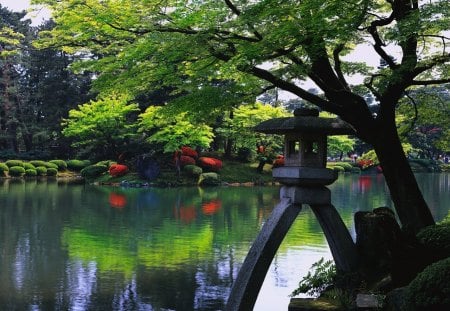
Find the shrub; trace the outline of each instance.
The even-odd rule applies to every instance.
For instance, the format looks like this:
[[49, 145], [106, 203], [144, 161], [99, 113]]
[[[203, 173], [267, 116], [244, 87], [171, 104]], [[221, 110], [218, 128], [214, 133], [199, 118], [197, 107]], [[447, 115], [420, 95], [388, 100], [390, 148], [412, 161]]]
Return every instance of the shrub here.
[[100, 161], [94, 164], [97, 165], [105, 166], [109, 167], [114, 164], [118, 164], [115, 161], [111, 160], [102, 160], [104, 161]]
[[47, 171], [47, 176], [57, 176], [58, 170], [55, 168], [48, 168]]
[[117, 177], [122, 176], [128, 173], [129, 169], [126, 165], [118, 164], [112, 164], [109, 168], [109, 174], [113, 177]]
[[29, 168], [25, 170], [25, 176], [32, 177], [37, 176], [37, 173], [36, 169], [33, 169]]
[[5, 173], [9, 171], [9, 167], [4, 163], [0, 163], [0, 176], [4, 176], [7, 174]]
[[195, 165], [196, 163], [195, 159], [190, 156], [186, 156], [182, 155], [180, 159], [181, 161], [181, 166], [183, 167], [187, 165]]
[[19, 166], [19, 167], [23, 167], [24, 166], [24, 162], [21, 160], [7, 160], [5, 163], [9, 168]]
[[222, 167], [222, 161], [211, 157], [200, 157], [197, 161], [197, 165], [201, 167], [203, 169], [209, 171], [215, 172], [219, 171]]
[[198, 183], [199, 186], [216, 186], [220, 185], [220, 180], [218, 174], [213, 172], [208, 172], [210, 173], [202, 173], [200, 176]]
[[82, 177], [89, 179], [95, 178], [100, 176], [106, 172], [108, 171], [108, 167], [103, 165], [90, 165], [88, 166], [87, 166], [80, 171]]
[[361, 173], [361, 169], [358, 167], [353, 167], [351, 171], [351, 173], [356, 173], [357, 174]]
[[445, 259], [437, 262], [427, 267], [420, 273], [416, 277], [408, 286], [405, 295], [405, 299], [408, 310], [450, 310], [450, 258]]
[[200, 176], [203, 172], [202, 168], [198, 166], [194, 165], [186, 165], [184, 168], [184, 170], [188, 176], [195, 177], [196, 177]]
[[47, 162], [40, 160], [33, 160], [28, 163], [32, 164], [35, 168], [36, 167], [42, 166], [45, 167], [45, 163]]
[[273, 168], [280, 167], [280, 166], [284, 166], [285, 164], [285, 159], [283, 155], [278, 155], [274, 161], [273, 162]]
[[446, 257], [450, 257], [450, 223], [444, 222], [439, 224], [431, 226], [426, 227], [420, 231], [417, 235], [418, 240], [426, 249], [428, 254], [432, 255], [435, 259], [442, 259]]
[[193, 158], [196, 159], [198, 158], [198, 154], [196, 150], [192, 149], [192, 148], [187, 146], [183, 146], [181, 149], [182, 155], [184, 156], [188, 156]]
[[58, 165], [55, 164], [50, 162], [45, 162], [44, 165], [46, 168], [52, 168], [58, 170]]
[[328, 163], [332, 165], [337, 165], [341, 167], [343, 167], [346, 172], [351, 172], [352, 168], [353, 170], [353, 165], [351, 163], [345, 162], [333, 162], [335, 163], [331, 162], [333, 163]]
[[67, 168], [67, 163], [63, 160], [59, 160], [55, 159], [57, 160], [50, 160], [49, 163], [53, 163], [53, 164], [57, 165], [59, 171], [65, 171]]
[[24, 170], [30, 169], [34, 169], [34, 171], [36, 167], [32, 164], [29, 162], [25, 162], [23, 163], [24, 165], [23, 167], [26, 169]]
[[345, 168], [339, 165], [330, 165], [332, 166], [327, 166], [327, 168], [329, 168], [337, 172], [345, 172]]
[[25, 170], [23, 166], [13, 166], [9, 168], [9, 174], [10, 176], [19, 177], [25, 174]]
[[44, 166], [38, 166], [37, 168], [36, 166], [36, 171], [38, 176], [45, 176], [47, 173], [47, 168]]
[[73, 159], [66, 162], [67, 164], [68, 169], [75, 171], [80, 171], [86, 167], [90, 165], [90, 161], [84, 160]]

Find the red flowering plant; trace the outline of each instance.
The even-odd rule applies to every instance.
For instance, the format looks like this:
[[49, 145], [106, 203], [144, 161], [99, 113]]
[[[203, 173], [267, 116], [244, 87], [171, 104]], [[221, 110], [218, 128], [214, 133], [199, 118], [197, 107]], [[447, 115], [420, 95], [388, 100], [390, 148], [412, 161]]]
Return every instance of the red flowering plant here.
[[200, 157], [197, 161], [197, 165], [206, 170], [211, 171], [217, 172], [218, 171], [222, 168], [223, 165], [221, 160], [215, 158], [207, 157]]
[[285, 162], [284, 156], [282, 155], [278, 155], [274, 161], [273, 162], [273, 168], [280, 167], [280, 166], [284, 166]]
[[181, 151], [183, 156], [188, 156], [193, 158], [196, 159], [198, 158], [198, 154], [196, 150], [192, 149], [192, 148], [187, 146], [183, 146], [182, 148], [181, 146]]
[[112, 164], [109, 168], [109, 174], [113, 177], [117, 177], [122, 176], [128, 173], [129, 169], [128, 166], [120, 164]]

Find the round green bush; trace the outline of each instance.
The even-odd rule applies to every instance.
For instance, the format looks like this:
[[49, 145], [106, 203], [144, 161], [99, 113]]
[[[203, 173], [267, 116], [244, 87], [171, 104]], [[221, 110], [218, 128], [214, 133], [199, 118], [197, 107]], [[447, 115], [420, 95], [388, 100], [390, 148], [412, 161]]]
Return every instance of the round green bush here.
[[446, 257], [450, 257], [450, 222], [444, 222], [436, 225], [426, 227], [417, 234], [417, 238], [421, 244], [425, 247], [427, 253], [434, 256], [434, 258], [441, 259]]
[[5, 163], [9, 168], [17, 166], [22, 167], [24, 166], [24, 162], [21, 160], [7, 160]]
[[13, 166], [9, 168], [9, 175], [15, 177], [19, 177], [25, 174], [25, 171], [24, 167], [20, 166]]
[[75, 171], [80, 171], [86, 167], [90, 165], [90, 161], [86, 160], [82, 160], [74, 159], [73, 160], [69, 160], [66, 162], [68, 169]]
[[55, 168], [47, 168], [47, 176], [57, 176], [58, 170]]
[[23, 167], [25, 168], [25, 170], [31, 169], [35, 169], [36, 167], [32, 164], [29, 162], [24, 162], [23, 165], [24, 163]]
[[56, 159], [57, 160], [51, 160], [48, 162], [56, 165], [57, 165], [59, 171], [65, 171], [67, 168], [67, 164], [64, 160], [60, 160]]
[[187, 165], [182, 169], [185, 171], [187, 175], [192, 177], [196, 177], [200, 176], [203, 172], [202, 168], [198, 167], [200, 166], [192, 165]]
[[405, 295], [405, 300], [408, 310], [450, 310], [450, 258], [445, 259], [437, 262], [427, 267], [420, 273], [416, 277], [408, 286]]
[[217, 186], [221, 184], [218, 173], [213, 172], [209, 172], [207, 173], [202, 173], [199, 178], [198, 185], [201, 186]]
[[335, 171], [340, 172], [345, 172], [345, 171], [344, 167], [343, 167], [339, 165], [334, 165], [327, 167]]
[[38, 166], [37, 168], [36, 166], [37, 175], [40, 176], [45, 176], [47, 173], [47, 168], [44, 166]]
[[43, 165], [47, 168], [53, 168], [58, 170], [58, 166], [56, 164], [49, 162], [45, 162], [45, 165]]
[[104, 165], [89, 165], [81, 170], [81, 176], [88, 179], [95, 178], [100, 176], [106, 172], [108, 171], [108, 167]]
[[47, 162], [40, 160], [33, 160], [28, 162], [30, 163], [35, 167], [44, 166], [45, 168], [45, 163]]
[[4, 176], [7, 174], [5, 173], [9, 171], [9, 167], [4, 163], [0, 163], [0, 176]]
[[116, 162], [111, 160], [105, 160], [98, 162], [93, 165], [97, 165], [106, 166], [109, 168], [112, 164], [116, 164]]
[[36, 169], [34, 169], [28, 168], [30, 169], [26, 169], [25, 172], [25, 176], [32, 177], [37, 176], [37, 173]]

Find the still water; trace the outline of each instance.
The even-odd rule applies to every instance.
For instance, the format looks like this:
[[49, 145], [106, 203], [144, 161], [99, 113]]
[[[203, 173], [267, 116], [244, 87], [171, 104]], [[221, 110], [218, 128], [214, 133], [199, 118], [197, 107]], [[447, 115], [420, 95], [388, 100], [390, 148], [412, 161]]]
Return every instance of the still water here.
[[[57, 181], [24, 181], [4, 180], [0, 182], [0, 310], [219, 310], [223, 308], [232, 284], [252, 242], [278, 200], [278, 187], [225, 187], [208, 189], [190, 188], [168, 189], [128, 189], [71, 184]], [[280, 248], [270, 268], [254, 310], [287, 310], [288, 296], [313, 263], [323, 257], [329, 259], [331, 255], [320, 228], [308, 207], [304, 207]], [[343, 175], [331, 186], [333, 203], [353, 235], [353, 212], [381, 206], [391, 206], [382, 176]], [[444, 218], [448, 213], [450, 205], [450, 174], [425, 174], [416, 176], [436, 220]]]

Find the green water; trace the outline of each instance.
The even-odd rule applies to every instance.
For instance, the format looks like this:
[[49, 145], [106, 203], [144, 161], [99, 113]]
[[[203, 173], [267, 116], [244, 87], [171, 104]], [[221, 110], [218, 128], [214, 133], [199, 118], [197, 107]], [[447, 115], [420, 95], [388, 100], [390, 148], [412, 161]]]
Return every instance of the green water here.
[[[223, 308], [236, 275], [253, 240], [278, 200], [278, 187], [228, 187], [208, 189], [191, 188], [169, 189], [128, 189], [70, 184], [64, 182], [20, 181], [7, 180], [0, 182], [0, 310], [219, 310]], [[313, 263], [322, 257], [331, 258], [327, 244], [311, 211], [305, 207], [278, 251], [260, 293], [255, 310], [287, 310], [288, 295]], [[341, 175], [338, 181], [330, 187], [334, 203], [353, 235], [353, 213], [358, 210], [365, 210], [378, 206], [391, 206], [382, 176]], [[449, 188], [449, 174], [422, 174], [418, 179], [435, 218], [439, 220], [447, 215], [450, 203]]]

